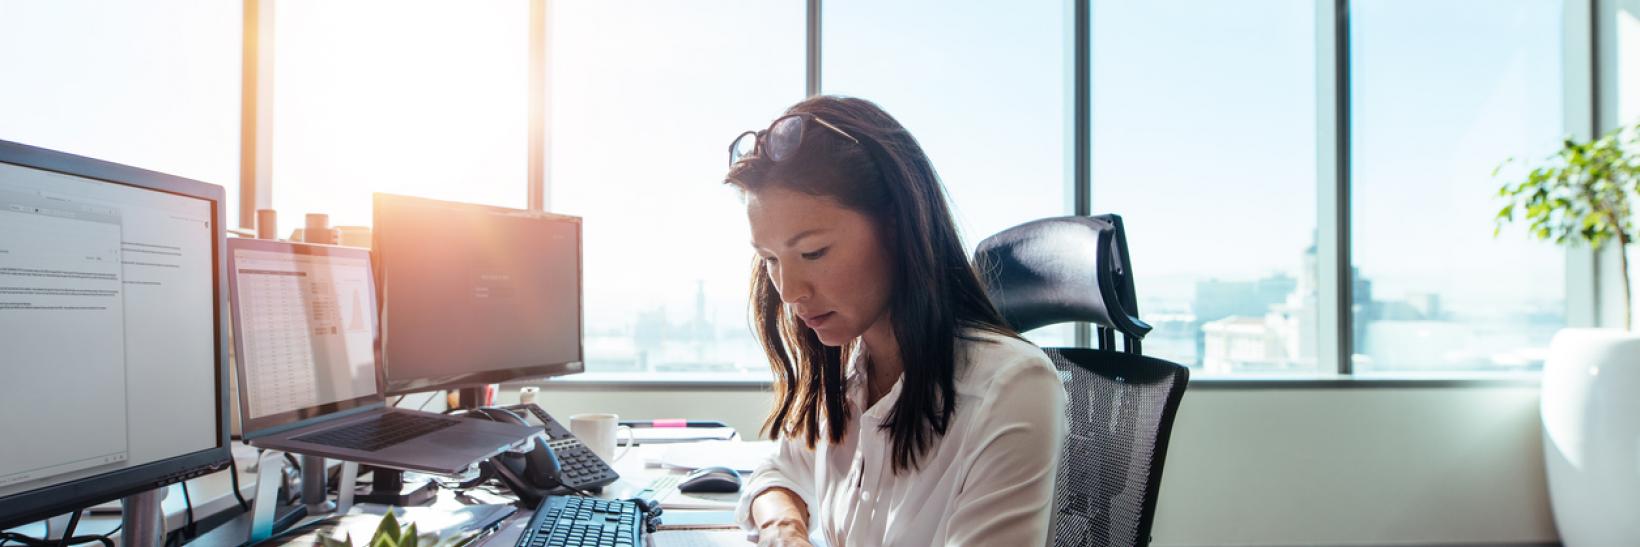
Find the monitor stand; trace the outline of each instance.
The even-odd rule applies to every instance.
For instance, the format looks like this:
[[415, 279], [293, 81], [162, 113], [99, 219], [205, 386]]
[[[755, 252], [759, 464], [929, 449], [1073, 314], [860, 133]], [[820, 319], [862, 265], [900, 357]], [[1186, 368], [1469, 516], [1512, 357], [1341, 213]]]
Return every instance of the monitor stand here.
[[[404, 483], [403, 472], [399, 470], [376, 467], [367, 467], [372, 475], [370, 492], [357, 494], [353, 500], [357, 503], [371, 503], [404, 507], [430, 505], [435, 501], [437, 494], [437, 485], [429, 479], [418, 485], [408, 485]], [[364, 471], [363, 465], [360, 472]]]
[[122, 520], [120, 538], [121, 545], [160, 545], [166, 536], [166, 529], [161, 506], [169, 487], [162, 486], [122, 498]]
[[328, 500], [326, 484], [327, 474], [326, 459], [320, 456], [300, 454], [302, 479], [301, 500], [310, 515], [329, 513], [336, 510], [336, 505]]
[[487, 387], [483, 386], [472, 388], [461, 388], [456, 390], [458, 402], [456, 408], [464, 410], [472, 410], [484, 406], [483, 401]]

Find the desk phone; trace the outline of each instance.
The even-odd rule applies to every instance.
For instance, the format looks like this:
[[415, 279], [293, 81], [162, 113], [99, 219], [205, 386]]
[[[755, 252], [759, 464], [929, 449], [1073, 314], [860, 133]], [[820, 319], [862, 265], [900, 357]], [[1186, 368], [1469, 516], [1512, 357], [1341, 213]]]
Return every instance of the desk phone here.
[[619, 480], [619, 474], [567, 429], [537, 404], [528, 403], [502, 407], [512, 411], [525, 419], [527, 425], [543, 428], [549, 440], [547, 445], [558, 458], [561, 468], [559, 479], [564, 485], [583, 490], [596, 490]]

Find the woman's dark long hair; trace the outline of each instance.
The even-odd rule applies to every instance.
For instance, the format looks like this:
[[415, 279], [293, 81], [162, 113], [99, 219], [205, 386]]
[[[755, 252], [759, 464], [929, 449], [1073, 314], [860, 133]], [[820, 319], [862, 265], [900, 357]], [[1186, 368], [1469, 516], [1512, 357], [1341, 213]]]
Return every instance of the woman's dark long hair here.
[[[773, 184], [810, 195], [827, 197], [870, 218], [882, 236], [886, 255], [893, 258], [889, 312], [904, 374], [900, 394], [882, 427], [892, 436], [894, 471], [914, 469], [935, 440], [947, 432], [955, 405], [956, 344], [963, 328], [975, 328], [1017, 337], [1003, 322], [965, 255], [940, 181], [920, 145], [901, 124], [872, 102], [856, 98], [817, 96], [793, 105], [786, 114], [809, 113], [838, 127], [860, 141], [859, 145], [817, 124], [809, 123], [796, 154], [778, 163], [754, 154], [733, 166], [724, 181], [750, 194]], [[842, 348], [824, 346], [813, 331], [786, 309], [763, 268], [755, 260], [751, 281], [751, 312], [755, 330], [774, 369], [776, 405], [764, 425], [763, 434], [803, 438], [811, 449], [819, 440], [821, 419], [831, 443], [842, 442], [850, 416], [845, 403]]]

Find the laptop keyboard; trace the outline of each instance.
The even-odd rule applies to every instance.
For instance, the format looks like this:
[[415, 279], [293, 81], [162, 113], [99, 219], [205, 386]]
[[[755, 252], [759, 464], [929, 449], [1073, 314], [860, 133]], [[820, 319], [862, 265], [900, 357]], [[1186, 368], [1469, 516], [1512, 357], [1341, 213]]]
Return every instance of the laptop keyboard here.
[[459, 422], [452, 419], [415, 414], [385, 413], [374, 418], [346, 426], [297, 436], [294, 440], [348, 449], [374, 451], [452, 426]]

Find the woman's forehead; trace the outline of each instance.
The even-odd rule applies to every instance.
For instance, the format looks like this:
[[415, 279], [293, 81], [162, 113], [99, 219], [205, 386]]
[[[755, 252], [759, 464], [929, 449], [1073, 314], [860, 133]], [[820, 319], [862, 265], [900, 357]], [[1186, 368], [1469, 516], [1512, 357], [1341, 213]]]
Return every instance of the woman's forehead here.
[[825, 233], [855, 233], [861, 224], [868, 222], [864, 216], [843, 206], [834, 199], [770, 186], [749, 194], [746, 201], [748, 219], [751, 229], [753, 246], [765, 249], [781, 249], [796, 243], [798, 238]]

